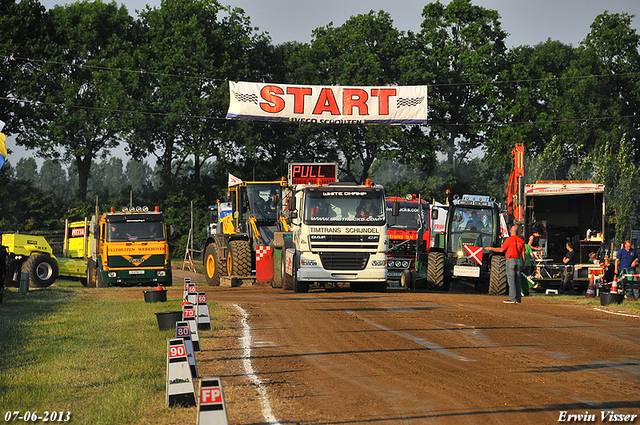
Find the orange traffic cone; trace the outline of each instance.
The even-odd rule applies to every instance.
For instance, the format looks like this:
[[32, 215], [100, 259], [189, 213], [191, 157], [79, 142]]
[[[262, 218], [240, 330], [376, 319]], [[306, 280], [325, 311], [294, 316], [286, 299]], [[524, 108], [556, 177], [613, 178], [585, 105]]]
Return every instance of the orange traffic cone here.
[[594, 298], [595, 294], [594, 283], [594, 275], [592, 274], [590, 278], [590, 280], [586, 293], [586, 298]]
[[615, 294], [619, 293], [618, 292], [617, 279], [618, 278], [614, 276], [614, 279], [611, 285], [611, 288], [610, 293]]

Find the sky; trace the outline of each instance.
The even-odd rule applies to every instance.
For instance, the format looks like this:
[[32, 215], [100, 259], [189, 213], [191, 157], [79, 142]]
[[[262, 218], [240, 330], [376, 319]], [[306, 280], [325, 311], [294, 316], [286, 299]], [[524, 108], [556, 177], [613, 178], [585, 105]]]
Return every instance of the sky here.
[[[332, 22], [334, 27], [339, 27], [352, 16], [382, 10], [390, 14], [396, 28], [402, 31], [419, 32], [422, 19], [422, 10], [429, 0], [325, 0], [307, 1], [285, 0], [218, 0], [221, 4], [242, 8], [259, 32], [268, 32], [274, 45], [289, 41], [310, 42], [313, 29], [326, 26]], [[596, 16], [606, 11], [613, 13], [625, 12], [635, 16], [631, 25], [640, 34], [640, 0], [472, 0], [472, 4], [499, 11], [503, 30], [509, 34], [506, 41], [508, 47], [523, 45], [532, 46], [550, 39], [577, 46], [586, 37]], [[136, 10], [143, 10], [145, 6], [160, 7], [161, 0], [115, 0], [120, 4], [124, 4], [132, 16], [137, 16]], [[31, 155], [8, 139], [7, 146], [15, 152], [9, 159], [12, 164], [16, 164], [20, 156]], [[72, 2], [64, 0], [39, 0], [47, 9]], [[441, 0], [442, 4], [448, 4], [449, 0]]]

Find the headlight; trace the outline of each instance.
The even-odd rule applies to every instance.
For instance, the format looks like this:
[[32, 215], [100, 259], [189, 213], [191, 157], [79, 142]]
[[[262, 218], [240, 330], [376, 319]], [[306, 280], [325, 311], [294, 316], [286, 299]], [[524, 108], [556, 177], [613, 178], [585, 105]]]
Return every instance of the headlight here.
[[409, 262], [407, 261], [403, 261], [402, 263], [402, 267], [406, 269], [407, 268], [409, 267]]
[[301, 261], [301, 265], [306, 266], [315, 266], [317, 265], [317, 261], [315, 260], [302, 259]]
[[371, 266], [385, 266], [386, 264], [386, 260], [373, 260], [371, 264], [373, 265]]
[[457, 257], [460, 258], [464, 257], [463, 256], [463, 252], [462, 251], [458, 251], [457, 253]]
[[160, 277], [164, 277], [166, 276], [166, 272], [165, 270], [161, 270], [156, 272], [156, 276]]
[[107, 275], [110, 278], [116, 278], [117, 276], [117, 272], [111, 271], [112, 272], [108, 272]]

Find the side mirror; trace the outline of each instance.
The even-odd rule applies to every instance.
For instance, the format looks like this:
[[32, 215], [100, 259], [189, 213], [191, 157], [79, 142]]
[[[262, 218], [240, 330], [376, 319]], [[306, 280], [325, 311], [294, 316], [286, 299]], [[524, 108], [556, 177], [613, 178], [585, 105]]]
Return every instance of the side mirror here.
[[438, 218], [438, 208], [435, 208], [431, 210], [431, 216], [433, 220], [437, 220]]
[[174, 225], [176, 224], [170, 224], [168, 230], [168, 240], [173, 240], [177, 238], [179, 234], [176, 226]]
[[399, 212], [400, 206], [399, 208], [399, 203], [397, 200], [393, 202], [392, 207], [392, 216], [396, 217], [399, 216]]

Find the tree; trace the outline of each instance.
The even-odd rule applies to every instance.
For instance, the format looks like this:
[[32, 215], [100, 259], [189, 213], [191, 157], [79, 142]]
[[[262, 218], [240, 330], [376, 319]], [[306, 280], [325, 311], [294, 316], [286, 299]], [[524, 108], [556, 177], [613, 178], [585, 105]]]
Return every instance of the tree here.
[[[286, 79], [300, 83], [324, 85], [366, 85], [373, 86], [398, 84], [399, 79], [397, 68], [397, 62], [401, 53], [401, 39], [403, 34], [395, 28], [388, 13], [371, 11], [367, 14], [353, 16], [340, 27], [335, 28], [332, 24], [313, 30], [313, 40], [308, 48], [297, 46], [288, 59], [289, 63], [302, 65], [298, 67], [292, 67]], [[314, 124], [311, 133], [316, 134], [316, 158], [340, 163], [340, 170], [344, 179], [361, 183], [369, 176], [370, 170], [375, 161], [384, 154], [391, 156], [399, 153], [404, 139], [404, 134], [401, 127], [366, 125], [324, 125], [320, 127]]]
[[36, 160], [32, 157], [25, 158], [21, 158], [16, 165], [16, 179], [18, 180], [36, 182], [38, 175], [38, 168]]
[[134, 21], [129, 15], [125, 7], [118, 8], [115, 2], [106, 4], [98, 0], [94, 2], [83, 1], [53, 8], [50, 15], [53, 44], [47, 46], [47, 55], [40, 58], [32, 72], [33, 83], [26, 94], [36, 104], [24, 122], [16, 143], [35, 150], [39, 156], [74, 164], [78, 173], [78, 187], [77, 196], [81, 201], [86, 198], [88, 180], [94, 158], [107, 155], [109, 149], [118, 145], [118, 135], [122, 130], [122, 118], [129, 73], [115, 70], [126, 67], [131, 58]]
[[149, 114], [136, 117], [134, 124], [135, 131], [131, 132], [127, 138], [135, 158], [139, 159], [149, 154], [154, 155], [161, 174], [160, 179], [164, 189], [172, 188], [174, 173], [181, 173], [188, 156], [193, 156], [193, 178], [198, 182], [202, 164], [206, 159], [223, 157], [230, 146], [227, 130], [233, 125], [224, 119], [228, 103], [228, 80], [249, 74], [248, 52], [261, 37], [254, 38], [249, 21], [240, 9], [223, 8], [216, 0], [163, 0], [160, 9], [147, 9], [141, 13], [144, 35], [140, 51], [141, 67], [147, 72], [142, 82], [144, 89], [138, 99], [139, 109]]
[[414, 48], [407, 54], [416, 56], [409, 62], [418, 68], [407, 71], [415, 79], [413, 84], [429, 84], [429, 125], [427, 137], [440, 144], [440, 150], [445, 153], [450, 164], [463, 161], [472, 150], [481, 146], [486, 140], [487, 123], [494, 117], [497, 96], [496, 81], [504, 63], [506, 50], [504, 42], [506, 34], [501, 28], [498, 12], [478, 6], [473, 6], [470, 0], [453, 0], [446, 6], [439, 2], [427, 4], [423, 9], [421, 31], [417, 34]]

